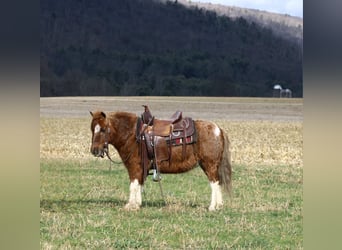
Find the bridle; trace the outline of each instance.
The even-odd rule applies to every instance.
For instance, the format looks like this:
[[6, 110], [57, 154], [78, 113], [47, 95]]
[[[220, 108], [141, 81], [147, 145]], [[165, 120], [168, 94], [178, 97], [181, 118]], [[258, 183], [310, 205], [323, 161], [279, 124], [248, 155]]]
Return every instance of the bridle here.
[[[106, 133], [105, 134], [105, 139], [104, 143], [103, 150], [105, 154], [110, 161], [115, 164], [121, 164], [121, 162], [117, 162], [112, 159], [109, 154], [109, 146], [110, 132], [110, 128], [108, 122], [103, 130], [101, 127], [102, 132]], [[127, 156], [122, 162], [125, 163], [130, 157], [136, 149], [134, 146], [133, 148]], [[94, 137], [93, 139], [93, 144], [94, 142]], [[103, 157], [103, 155], [100, 156]]]
[[109, 149], [108, 145], [109, 139], [108, 140], [110, 132], [110, 128], [107, 124], [105, 131], [105, 136], [104, 149], [103, 147], [104, 152], [109, 160], [113, 162], [114, 163], [115, 163], [111, 158], [109, 154]]

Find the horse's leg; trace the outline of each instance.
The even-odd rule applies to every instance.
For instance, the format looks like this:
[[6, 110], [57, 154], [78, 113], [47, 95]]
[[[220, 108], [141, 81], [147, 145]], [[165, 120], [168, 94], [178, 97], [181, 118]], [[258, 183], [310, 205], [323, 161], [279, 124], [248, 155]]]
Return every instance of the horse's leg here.
[[210, 122], [197, 122], [198, 130], [198, 134], [197, 153], [199, 159], [199, 163], [202, 169], [208, 178], [210, 184], [211, 190], [211, 201], [209, 207], [209, 211], [214, 211], [218, 209], [222, 208], [223, 204], [222, 193], [222, 175], [219, 170], [222, 166], [223, 160], [227, 157], [223, 154], [226, 154], [225, 149], [225, 139], [223, 131], [215, 124]]
[[214, 211], [218, 209], [222, 208], [223, 204], [222, 194], [221, 187], [219, 184], [219, 181], [210, 181], [211, 193], [211, 200], [209, 208], [209, 211]]
[[130, 183], [130, 191], [128, 203], [125, 205], [125, 209], [130, 210], [138, 210], [140, 207], [142, 203], [142, 176], [142, 172], [140, 167], [136, 168], [133, 168], [129, 169]]
[[208, 167], [213, 165], [200, 162], [200, 165], [205, 174], [207, 175], [211, 189], [211, 201], [209, 207], [209, 211], [214, 211], [219, 209], [222, 208], [223, 204], [222, 193], [221, 185], [219, 184], [219, 180], [217, 168], [213, 167]]
[[127, 204], [125, 205], [125, 209], [130, 210], [135, 210], [139, 209], [142, 203], [141, 190], [142, 187], [137, 179], [133, 179], [135, 180], [130, 183], [130, 189], [129, 200]]

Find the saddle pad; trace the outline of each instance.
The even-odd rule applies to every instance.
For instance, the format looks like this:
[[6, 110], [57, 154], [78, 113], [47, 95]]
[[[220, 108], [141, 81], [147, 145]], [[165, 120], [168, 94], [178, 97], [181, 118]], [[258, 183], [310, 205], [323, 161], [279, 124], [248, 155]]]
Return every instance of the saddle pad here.
[[[171, 140], [171, 145], [174, 146], [178, 146], [183, 145], [183, 142], [184, 138], [178, 138], [172, 139], [166, 138], [167, 145], [168, 143], [169, 145]], [[196, 143], [197, 139], [195, 133], [194, 135], [186, 137], [185, 142], [187, 144], [191, 144]]]

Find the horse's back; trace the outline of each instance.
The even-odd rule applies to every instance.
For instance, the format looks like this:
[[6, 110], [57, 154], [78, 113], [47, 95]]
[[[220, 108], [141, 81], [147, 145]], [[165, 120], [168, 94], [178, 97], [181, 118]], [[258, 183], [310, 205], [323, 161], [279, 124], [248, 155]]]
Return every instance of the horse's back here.
[[186, 172], [192, 169], [199, 163], [203, 167], [211, 165], [216, 169], [220, 163], [222, 156], [224, 145], [224, 135], [222, 130], [214, 123], [209, 121], [199, 120], [194, 121], [196, 133], [196, 142], [192, 144], [186, 145], [185, 152], [187, 153], [183, 156], [183, 146], [178, 146], [172, 147], [171, 157], [170, 162], [165, 161], [160, 164], [160, 171], [163, 173], [177, 173]]

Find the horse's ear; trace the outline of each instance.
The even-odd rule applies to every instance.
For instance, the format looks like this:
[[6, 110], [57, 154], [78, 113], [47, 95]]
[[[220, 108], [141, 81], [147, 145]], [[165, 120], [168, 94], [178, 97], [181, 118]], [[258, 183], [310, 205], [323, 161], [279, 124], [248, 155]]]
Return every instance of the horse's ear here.
[[101, 112], [101, 115], [105, 118], [106, 118], [106, 114], [103, 112]]
[[90, 111], [89, 111], [92, 117], [93, 117], [93, 113]]

